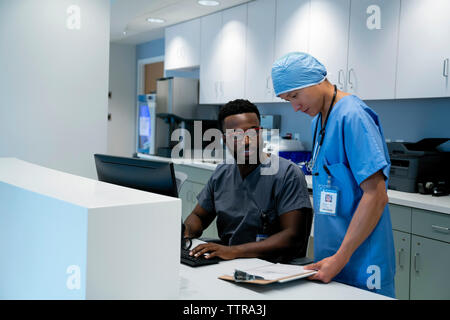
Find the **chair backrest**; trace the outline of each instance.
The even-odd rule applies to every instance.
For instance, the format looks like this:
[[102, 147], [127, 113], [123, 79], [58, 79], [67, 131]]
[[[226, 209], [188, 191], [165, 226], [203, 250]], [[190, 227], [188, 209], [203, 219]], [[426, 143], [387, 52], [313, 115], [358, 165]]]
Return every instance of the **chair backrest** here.
[[178, 194], [180, 194], [180, 189], [181, 191], [182, 186], [186, 180], [187, 180], [188, 176], [186, 173], [178, 171], [175, 171], [175, 178], [177, 186]]

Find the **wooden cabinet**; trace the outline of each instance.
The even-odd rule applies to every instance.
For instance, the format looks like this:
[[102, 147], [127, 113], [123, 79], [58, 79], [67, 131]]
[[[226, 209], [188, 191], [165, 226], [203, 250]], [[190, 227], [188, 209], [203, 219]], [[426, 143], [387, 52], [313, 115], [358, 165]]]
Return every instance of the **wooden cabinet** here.
[[403, 0], [401, 4], [399, 43], [397, 70], [397, 91], [396, 98], [450, 97], [449, 73], [450, 53], [450, 38], [447, 33], [450, 28], [450, 0]]
[[165, 70], [186, 69], [197, 67], [200, 65], [200, 19], [196, 19], [165, 28]]

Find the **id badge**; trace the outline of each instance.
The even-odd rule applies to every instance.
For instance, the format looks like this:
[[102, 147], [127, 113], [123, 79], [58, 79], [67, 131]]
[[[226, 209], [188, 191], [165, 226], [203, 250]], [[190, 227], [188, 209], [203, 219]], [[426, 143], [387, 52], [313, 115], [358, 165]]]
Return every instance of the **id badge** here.
[[264, 240], [268, 238], [268, 235], [266, 234], [257, 234], [256, 238], [256, 242], [259, 242]]
[[320, 191], [320, 200], [319, 213], [322, 214], [336, 216], [337, 210], [337, 206], [339, 194], [339, 190], [337, 187], [331, 186], [321, 186]]

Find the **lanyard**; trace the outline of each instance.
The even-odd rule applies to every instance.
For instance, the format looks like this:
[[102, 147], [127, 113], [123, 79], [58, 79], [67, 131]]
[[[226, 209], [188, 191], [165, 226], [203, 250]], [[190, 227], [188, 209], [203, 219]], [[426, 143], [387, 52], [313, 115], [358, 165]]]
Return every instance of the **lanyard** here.
[[318, 121], [316, 123], [313, 140], [313, 155], [312, 159], [308, 164], [309, 169], [312, 173], [312, 170], [314, 166], [321, 147], [323, 143], [325, 135], [325, 131], [326, 127], [329, 117], [331, 111], [337, 94], [337, 88], [335, 84], [334, 87], [334, 92], [332, 100], [328, 111], [325, 120], [325, 122], [319, 133], [320, 135], [320, 141], [319, 139], [317, 147], [316, 145], [316, 141], [318, 125], [322, 118], [322, 114], [320, 112]]

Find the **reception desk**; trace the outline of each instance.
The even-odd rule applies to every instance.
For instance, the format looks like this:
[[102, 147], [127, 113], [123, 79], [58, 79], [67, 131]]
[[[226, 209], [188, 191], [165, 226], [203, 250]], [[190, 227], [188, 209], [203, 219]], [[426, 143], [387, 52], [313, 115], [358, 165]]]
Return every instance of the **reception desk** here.
[[53, 170], [12, 158], [0, 158], [0, 299], [177, 299], [179, 295], [179, 252], [181, 209], [181, 201], [178, 199], [122, 187]]

